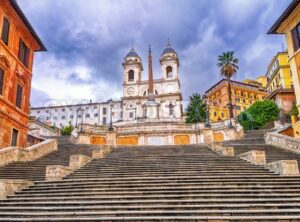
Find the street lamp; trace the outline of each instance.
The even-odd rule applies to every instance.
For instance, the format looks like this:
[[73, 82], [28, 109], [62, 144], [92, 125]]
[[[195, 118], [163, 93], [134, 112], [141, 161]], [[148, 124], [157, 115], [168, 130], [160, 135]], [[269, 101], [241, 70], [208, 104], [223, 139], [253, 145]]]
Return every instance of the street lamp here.
[[115, 130], [113, 129], [112, 120], [112, 113], [113, 101], [114, 100], [110, 99], [107, 101], [110, 107], [110, 122], [108, 130], [111, 131]]
[[209, 110], [209, 102], [207, 94], [204, 94], [203, 97], [204, 102], [206, 105], [206, 122], [205, 127], [208, 127], [209, 129], [210, 125]]
[[234, 106], [230, 103], [226, 106], [228, 106], [229, 112], [229, 124], [228, 128], [233, 128], [232, 121], [232, 115], [233, 111], [232, 113], [233, 107]]

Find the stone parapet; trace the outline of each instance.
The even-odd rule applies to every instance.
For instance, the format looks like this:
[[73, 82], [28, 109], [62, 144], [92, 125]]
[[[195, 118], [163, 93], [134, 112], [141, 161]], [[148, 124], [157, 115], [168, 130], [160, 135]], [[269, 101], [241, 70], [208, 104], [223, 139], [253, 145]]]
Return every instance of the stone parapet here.
[[10, 163], [18, 161], [31, 161], [39, 158], [55, 150], [57, 150], [57, 140], [53, 139], [50, 139], [26, 148], [12, 147], [11, 147], [0, 149], [0, 166], [3, 166]]
[[52, 181], [59, 180], [68, 175], [72, 173], [73, 171], [69, 166], [55, 165], [50, 165], [46, 167], [46, 177], [45, 177], [47, 181]]
[[223, 146], [219, 143], [212, 143], [209, 147], [214, 151], [220, 155], [225, 156], [232, 156], [236, 155], [234, 153], [234, 147], [225, 146], [225, 147]]
[[48, 165], [46, 168], [46, 175], [45, 177], [47, 181], [54, 181], [59, 180], [69, 175], [76, 170], [79, 169], [84, 166], [92, 160], [95, 159], [103, 158], [108, 155], [113, 151], [113, 147], [111, 146], [105, 145], [98, 149], [92, 151], [92, 157], [80, 154], [75, 155], [71, 155], [70, 158], [69, 166], [55, 165]]
[[34, 184], [32, 181], [22, 180], [15, 180], [5, 179], [1, 179], [0, 182], [0, 199], [4, 199], [9, 195], [11, 195], [17, 191], [21, 190], [25, 188]]
[[240, 159], [246, 160], [247, 161], [253, 164], [258, 165], [266, 165], [266, 158], [265, 151], [259, 150], [251, 150], [251, 151], [243, 153], [239, 155]]
[[277, 161], [269, 163], [266, 164], [266, 168], [267, 168], [277, 174], [290, 176], [291, 175], [299, 175], [299, 171], [298, 164], [297, 160], [279, 160], [281, 161]]
[[75, 170], [80, 168], [92, 160], [93, 159], [89, 157], [81, 154], [77, 154], [79, 155], [71, 155], [70, 158], [69, 168], [72, 170]]
[[295, 138], [278, 133], [280, 132], [278, 131], [274, 132], [265, 134], [264, 139], [265, 137], [265, 142], [266, 144], [275, 146], [280, 148], [286, 150], [298, 153], [300, 153], [300, 140], [299, 138]]

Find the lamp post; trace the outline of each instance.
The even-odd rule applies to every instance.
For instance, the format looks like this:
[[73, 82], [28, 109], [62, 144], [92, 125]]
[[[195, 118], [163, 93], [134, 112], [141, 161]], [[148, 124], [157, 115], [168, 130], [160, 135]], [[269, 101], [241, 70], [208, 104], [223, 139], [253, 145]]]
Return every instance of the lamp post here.
[[209, 129], [210, 125], [210, 121], [209, 114], [210, 116], [209, 109], [209, 103], [207, 94], [204, 94], [203, 97], [204, 102], [206, 105], [206, 111], [205, 109], [206, 113], [206, 122], [205, 127], [208, 127]]
[[107, 101], [110, 107], [110, 122], [108, 130], [111, 131], [113, 131], [112, 118], [112, 113], [113, 101], [114, 100], [110, 99]]
[[232, 115], [233, 111], [232, 113], [233, 107], [234, 106], [230, 103], [226, 106], [228, 106], [229, 112], [229, 123], [228, 128], [233, 128], [232, 121]]

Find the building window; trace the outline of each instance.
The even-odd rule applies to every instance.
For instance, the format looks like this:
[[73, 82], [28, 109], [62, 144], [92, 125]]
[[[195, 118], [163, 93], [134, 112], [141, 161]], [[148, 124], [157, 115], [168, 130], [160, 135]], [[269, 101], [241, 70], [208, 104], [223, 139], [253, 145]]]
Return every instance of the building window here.
[[72, 115], [70, 115], [70, 119], [73, 119], [75, 117]]
[[214, 111], [214, 117], [218, 116], [217, 115], [216, 111], [215, 113]]
[[103, 125], [106, 125], [107, 124], [106, 117], [103, 117], [102, 120]]
[[29, 63], [29, 49], [23, 41], [24, 40], [20, 39], [19, 48], [19, 53], [18, 57], [23, 64], [27, 67], [28, 67]]
[[81, 118], [81, 114], [80, 115], [79, 113], [78, 118]]
[[129, 70], [128, 75], [128, 81], [130, 82], [134, 81], [134, 71], [133, 70]]
[[86, 118], [90, 118], [90, 114], [86, 114], [85, 116]]
[[54, 120], [57, 120], [57, 117], [54, 117]]
[[95, 112], [94, 117], [98, 117], [98, 113], [96, 113]]
[[224, 117], [224, 113], [222, 111], [221, 116], [223, 119]]
[[103, 115], [106, 115], [107, 113], [107, 108], [103, 108]]
[[49, 110], [46, 110], [46, 113], [49, 113]]
[[0, 68], [0, 95], [3, 95], [4, 85], [4, 70]]
[[134, 115], [133, 112], [130, 112], [129, 115], [130, 118], [133, 118]]
[[62, 116], [61, 119], [64, 120], [65, 118], [65, 116]]
[[97, 106], [94, 106], [94, 109], [97, 109]]
[[16, 106], [21, 109], [22, 105], [22, 98], [23, 90], [22, 86], [18, 84], [17, 88], [16, 99]]
[[294, 48], [295, 53], [300, 47], [300, 23], [293, 29], [292, 30], [292, 36]]
[[12, 133], [11, 146], [13, 147], [18, 145], [18, 137], [19, 131], [18, 130], [13, 128]]
[[63, 107], [62, 112], [65, 112], [65, 109]]
[[173, 78], [173, 70], [171, 66], [167, 66], [166, 70], [167, 78]]
[[2, 32], [2, 33], [1, 37], [3, 42], [7, 45], [8, 45], [9, 37], [10, 22], [9, 21], [5, 16], [3, 19]]
[[50, 118], [51, 117], [46, 117], [46, 120], [49, 120]]

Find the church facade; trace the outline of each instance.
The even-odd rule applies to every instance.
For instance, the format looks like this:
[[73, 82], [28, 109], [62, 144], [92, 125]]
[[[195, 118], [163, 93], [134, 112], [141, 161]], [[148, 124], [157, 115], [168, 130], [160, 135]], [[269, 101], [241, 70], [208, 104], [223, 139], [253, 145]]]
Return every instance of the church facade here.
[[31, 116], [42, 122], [46, 122], [50, 125], [63, 126], [70, 124], [75, 125], [79, 123], [94, 125], [109, 125], [110, 121], [116, 124], [123, 122], [132, 121], [149, 118], [156, 119], [156, 121], [177, 120], [181, 120], [183, 115], [182, 104], [182, 96], [180, 87], [179, 72], [179, 59], [177, 53], [168, 42], [167, 46], [163, 51], [159, 60], [161, 68], [161, 78], [157, 79], [153, 79], [152, 66], [152, 56], [150, 47], [149, 46], [148, 67], [148, 79], [143, 81], [143, 63], [141, 58], [133, 47], [130, 51], [124, 58], [122, 63], [123, 71], [123, 94], [121, 99], [116, 101], [108, 101], [70, 105], [39, 107], [31, 108]]

